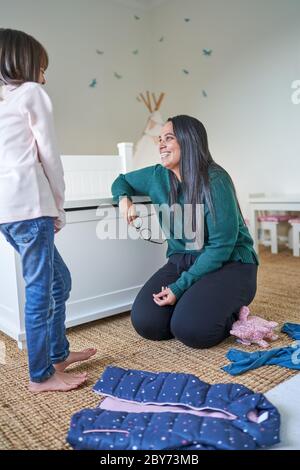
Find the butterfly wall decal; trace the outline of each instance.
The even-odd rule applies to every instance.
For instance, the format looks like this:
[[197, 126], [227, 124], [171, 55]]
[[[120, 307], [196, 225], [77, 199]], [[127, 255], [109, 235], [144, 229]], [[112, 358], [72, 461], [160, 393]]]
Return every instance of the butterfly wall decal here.
[[122, 75], [121, 75], [116, 72], [114, 72], [114, 74], [115, 78], [120, 79], [122, 78]]

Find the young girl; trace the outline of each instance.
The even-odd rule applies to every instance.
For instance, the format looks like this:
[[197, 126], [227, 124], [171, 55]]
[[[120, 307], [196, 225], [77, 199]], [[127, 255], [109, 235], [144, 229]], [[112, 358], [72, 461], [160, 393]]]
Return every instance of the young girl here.
[[65, 224], [64, 203], [64, 183], [63, 170], [56, 142], [50, 99], [41, 86], [45, 83], [44, 73], [48, 65], [48, 55], [42, 45], [32, 37], [23, 32], [9, 29], [0, 29], [0, 211], [0, 230], [7, 240], [20, 255], [26, 290], [25, 324], [28, 353], [30, 379], [29, 390], [36, 393], [44, 391], [66, 391], [79, 387], [86, 379], [86, 374], [72, 374], [64, 372], [65, 368], [75, 362], [85, 360], [95, 354], [96, 349], [89, 349], [79, 352], [70, 352], [68, 341], [65, 334], [65, 304], [71, 290], [71, 279], [69, 271], [54, 245], [54, 233], [59, 231]]

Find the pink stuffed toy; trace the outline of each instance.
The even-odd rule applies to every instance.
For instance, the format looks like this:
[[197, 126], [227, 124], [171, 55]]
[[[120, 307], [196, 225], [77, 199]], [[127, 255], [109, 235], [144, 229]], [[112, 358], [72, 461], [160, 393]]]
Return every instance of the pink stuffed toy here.
[[257, 316], [249, 316], [250, 312], [249, 307], [243, 306], [239, 312], [239, 319], [233, 323], [232, 328], [230, 331], [230, 334], [235, 336], [239, 339], [237, 341], [243, 344], [248, 345], [255, 343], [264, 348], [268, 347], [269, 343], [264, 339], [274, 340], [278, 339], [278, 335], [274, 334], [273, 329], [279, 325], [273, 321], [268, 321], [264, 319]]

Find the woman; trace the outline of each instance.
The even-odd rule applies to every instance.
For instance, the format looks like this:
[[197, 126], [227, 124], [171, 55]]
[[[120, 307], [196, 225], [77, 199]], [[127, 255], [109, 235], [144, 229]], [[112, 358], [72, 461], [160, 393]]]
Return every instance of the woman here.
[[131, 317], [134, 328], [142, 337], [154, 340], [165, 340], [175, 337], [186, 345], [196, 348], [209, 348], [219, 343], [228, 336], [232, 325], [241, 307], [250, 303], [255, 296], [258, 259], [253, 248], [253, 243], [241, 213], [232, 181], [227, 172], [214, 162], [209, 151], [206, 131], [202, 123], [193, 117], [181, 115], [169, 119], [163, 127], [159, 145], [161, 164], [149, 167], [120, 176], [113, 182], [112, 191], [115, 200], [120, 200], [119, 207], [127, 222], [131, 223], [136, 216], [131, 199], [133, 195], [148, 195], [154, 204], [179, 204], [181, 208], [192, 207], [192, 225], [194, 230], [196, 226], [196, 204], [204, 204], [204, 244], [198, 249], [191, 249], [184, 235], [179, 239], [175, 237], [176, 212], [173, 213], [173, 222], [168, 239], [167, 263], [147, 281], [137, 296], [133, 305]]

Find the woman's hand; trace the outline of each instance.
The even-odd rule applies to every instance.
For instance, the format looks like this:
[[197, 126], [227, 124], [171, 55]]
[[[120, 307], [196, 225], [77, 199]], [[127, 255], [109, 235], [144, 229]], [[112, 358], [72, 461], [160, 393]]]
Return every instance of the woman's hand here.
[[153, 299], [156, 304], [160, 306], [173, 305], [175, 304], [177, 300], [176, 297], [171, 290], [171, 289], [163, 287], [162, 286], [162, 291], [157, 294], [153, 294]]
[[123, 197], [119, 203], [119, 210], [122, 216], [128, 224], [132, 223], [138, 216], [137, 216], [134, 205], [130, 199], [126, 197]]

